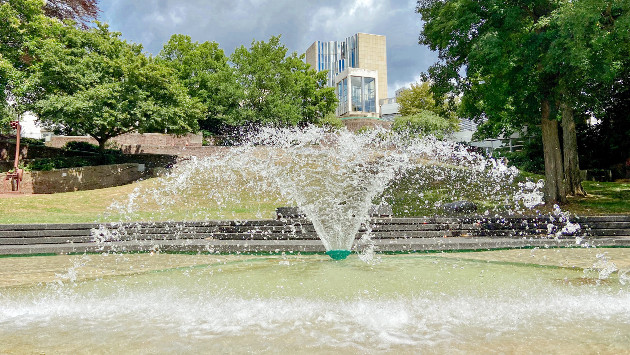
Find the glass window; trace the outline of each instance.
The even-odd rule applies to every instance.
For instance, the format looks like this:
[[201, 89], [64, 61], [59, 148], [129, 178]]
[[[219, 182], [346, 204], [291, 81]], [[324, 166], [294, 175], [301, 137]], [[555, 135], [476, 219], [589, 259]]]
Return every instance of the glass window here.
[[341, 103], [343, 96], [343, 87], [342, 82], [339, 82], [337, 90], [338, 98], [338, 99]]
[[376, 112], [376, 104], [375, 83], [375, 79], [370, 77], [364, 77], [364, 87], [363, 91], [364, 107], [364, 112]]
[[358, 77], [352, 76], [351, 79], [351, 111], [363, 111], [363, 107], [362, 96], [363, 98], [362, 89], [362, 77]]
[[342, 109], [342, 113], [347, 113], [348, 111], [348, 91], [347, 78], [344, 78], [343, 81], [343, 98]]

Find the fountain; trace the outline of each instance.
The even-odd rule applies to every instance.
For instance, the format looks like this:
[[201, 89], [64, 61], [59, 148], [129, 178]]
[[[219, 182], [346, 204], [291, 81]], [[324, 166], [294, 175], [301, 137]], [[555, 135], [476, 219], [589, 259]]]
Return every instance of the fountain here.
[[[312, 127], [298, 130], [263, 130], [246, 138], [243, 144], [207, 158], [194, 158], [175, 167], [169, 175], [145, 182], [143, 187], [115, 205], [106, 219], [118, 218], [122, 221], [204, 220], [221, 219], [271, 218], [275, 206], [299, 206], [313, 224], [329, 256], [318, 253], [227, 254], [206, 252], [188, 254], [166, 253], [148, 243], [144, 253], [127, 253], [117, 249], [96, 253], [0, 258], [0, 353], [227, 353], [333, 353], [492, 353], [624, 353], [630, 348], [630, 255], [625, 248], [597, 248], [576, 237], [573, 248], [549, 248], [557, 237], [577, 227], [566, 222], [566, 229], [550, 229], [542, 247], [472, 252], [378, 254], [371, 247], [359, 251], [355, 239], [360, 228], [370, 244], [369, 208], [372, 204], [387, 203], [400, 215], [420, 210], [441, 211], [448, 201], [474, 201], [480, 214], [492, 217], [501, 211], [514, 212], [540, 203], [540, 184], [529, 181], [517, 182], [517, 172], [498, 162], [467, 151], [464, 147], [431, 139], [418, 139], [375, 131], [356, 136], [348, 132], [332, 133]], [[554, 218], [565, 218], [559, 210]], [[347, 255], [358, 250], [358, 258]]]
[[[325, 129], [312, 126], [300, 129], [263, 128], [253, 133], [243, 135], [241, 144], [217, 155], [194, 159], [181, 165], [150, 189], [132, 194], [127, 201], [114, 206], [113, 213], [128, 219], [155, 220], [170, 218], [181, 220], [208, 220], [208, 211], [228, 212], [218, 217], [234, 219], [229, 210], [238, 209], [252, 201], [281, 201], [298, 207], [312, 224], [330, 257], [336, 260], [345, 259], [351, 252], [357, 233], [362, 226], [369, 225], [369, 211], [373, 203], [389, 203], [402, 208], [406, 201], [397, 201], [385, 191], [403, 180], [412, 180], [411, 185], [428, 190], [417, 192], [397, 191], [410, 196], [432, 208], [465, 197], [472, 197], [483, 201], [488, 213], [508, 206], [512, 211], [534, 206], [542, 200], [541, 185], [531, 182], [517, 184], [518, 171], [499, 162], [469, 151], [463, 146], [430, 138], [422, 138], [380, 130], [371, 130], [359, 135], [345, 130], [330, 132]], [[450, 191], [442, 194], [450, 199], [446, 201], [432, 199], [426, 196], [436, 182]], [[476, 196], [462, 196], [471, 192]]]

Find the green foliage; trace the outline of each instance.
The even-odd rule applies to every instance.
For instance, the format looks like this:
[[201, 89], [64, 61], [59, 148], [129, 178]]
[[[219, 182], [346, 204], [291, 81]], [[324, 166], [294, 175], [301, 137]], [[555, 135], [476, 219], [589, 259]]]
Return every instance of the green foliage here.
[[517, 167], [519, 170], [536, 174], [544, 174], [544, 162], [542, 140], [541, 135], [541, 131], [539, 127], [534, 126], [527, 129], [527, 137], [523, 139], [522, 146], [519, 151], [510, 152], [509, 149], [498, 149], [494, 151], [494, 157], [507, 159], [509, 165]]
[[68, 151], [73, 151], [94, 153], [116, 155], [123, 154], [119, 149], [114, 149], [110, 148], [110, 149], [101, 150], [99, 146], [88, 142], [80, 141], [68, 141], [62, 149]]
[[402, 116], [410, 116], [420, 112], [421, 111], [435, 111], [436, 102], [433, 97], [433, 94], [431, 90], [431, 86], [429, 82], [423, 82], [418, 84], [412, 84], [410, 89], [403, 90], [399, 95], [396, 100], [400, 107], [399, 111]]
[[88, 142], [80, 141], [69, 141], [64, 145], [62, 149], [72, 151], [78, 151], [91, 152], [95, 153], [99, 151], [99, 147], [96, 145], [92, 144]]
[[443, 139], [447, 135], [451, 133], [457, 129], [457, 122], [452, 120], [448, 120], [431, 111], [426, 110], [422, 110], [410, 116], [402, 116], [396, 117], [392, 126], [392, 130], [416, 135], [432, 135], [439, 139]]
[[[440, 62], [430, 68], [428, 74], [434, 84], [432, 90], [436, 95], [462, 94], [461, 115], [481, 121], [488, 120], [487, 133], [508, 135], [526, 125], [536, 124], [540, 120], [541, 100], [547, 100], [552, 103], [567, 102], [578, 114], [597, 111], [597, 98], [587, 89], [595, 83], [611, 83], [626, 64], [628, 56], [630, 2], [623, 0], [599, 0], [563, 1], [545, 0], [530, 2], [507, 2], [495, 0], [419, 0], [416, 8], [425, 23], [419, 41], [439, 53]], [[550, 118], [559, 118], [558, 107], [553, 106]]]
[[120, 155], [118, 154], [106, 154], [91, 156], [85, 156], [65, 157], [61, 156], [52, 158], [40, 158], [29, 161], [25, 167], [27, 170], [38, 171], [49, 171], [55, 169], [71, 168], [88, 166], [105, 165], [120, 163], [124, 162], [119, 159]]
[[144, 55], [140, 45], [130, 44], [120, 39], [120, 33], [110, 32], [107, 25], [97, 23], [97, 27], [84, 31], [68, 26], [62, 27], [55, 37], [43, 38], [33, 41], [30, 48], [37, 59], [29, 68], [31, 86], [28, 91], [37, 95], [30, 106], [39, 116], [42, 122], [55, 126], [69, 127], [76, 133], [89, 135], [96, 139], [103, 150], [107, 139], [129, 132], [160, 132], [174, 134], [183, 134], [197, 129], [197, 121], [202, 115], [203, 109], [199, 103], [188, 96], [186, 90], [175, 76], [173, 70]]
[[317, 124], [318, 126], [328, 128], [334, 130], [343, 128], [345, 126], [342, 120], [333, 113], [330, 113], [318, 120]]
[[16, 107], [13, 105], [9, 105], [6, 101], [0, 104], [0, 133], [5, 134], [11, 134], [15, 131], [10, 127], [10, 122], [17, 120], [19, 116], [16, 111]]
[[2, 0], [0, 5], [0, 89], [0, 125], [4, 126], [9, 119], [7, 114], [20, 116], [25, 110], [30, 97], [24, 94], [24, 87], [27, 81], [25, 71], [33, 59], [29, 44], [33, 39], [40, 38], [54, 32], [61, 24], [45, 16], [42, 11], [43, 0]]
[[163, 48], [157, 58], [159, 62], [175, 70], [179, 79], [187, 89], [189, 95], [204, 105], [205, 115], [199, 122], [201, 129], [214, 133], [220, 133], [222, 127], [235, 113], [239, 107], [239, 91], [232, 68], [228, 64], [228, 59], [216, 42], [192, 42], [190, 36], [180, 35], [173, 35]]
[[271, 37], [268, 42], [260, 41], [253, 41], [249, 50], [243, 46], [236, 49], [230, 58], [234, 66], [234, 71], [239, 88], [239, 98], [240, 109], [233, 112], [230, 118], [230, 124], [239, 125], [248, 123], [282, 125], [293, 125], [311, 123], [315, 123], [329, 113], [333, 112], [338, 102], [333, 88], [325, 87], [326, 73], [313, 71], [295, 52], [287, 56], [287, 49], [280, 41], [280, 37]]
[[37, 139], [25, 137], [21, 137], [21, 144], [32, 146], [45, 146], [44, 139]]

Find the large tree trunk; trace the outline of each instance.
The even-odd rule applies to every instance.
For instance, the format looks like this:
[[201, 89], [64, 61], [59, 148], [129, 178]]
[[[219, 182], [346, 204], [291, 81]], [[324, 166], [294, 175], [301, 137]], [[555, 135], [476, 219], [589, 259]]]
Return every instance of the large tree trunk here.
[[97, 140], [99, 146], [99, 150], [100, 154], [104, 154], [105, 149], [105, 145], [109, 137], [97, 137], [91, 136]]
[[585, 196], [586, 194], [581, 184], [582, 179], [580, 175], [579, 164], [577, 141], [576, 127], [574, 119], [572, 107], [565, 102], [561, 102], [560, 106], [562, 113], [563, 150], [564, 164], [564, 170], [565, 186], [567, 194], [575, 196], [576, 195]]
[[559, 138], [558, 123], [556, 120], [550, 120], [550, 105], [548, 100], [543, 100], [541, 104], [542, 118], [541, 126], [542, 132], [543, 146], [545, 165], [545, 202], [548, 204], [565, 203], [567, 201], [563, 178], [563, 171], [562, 156]]

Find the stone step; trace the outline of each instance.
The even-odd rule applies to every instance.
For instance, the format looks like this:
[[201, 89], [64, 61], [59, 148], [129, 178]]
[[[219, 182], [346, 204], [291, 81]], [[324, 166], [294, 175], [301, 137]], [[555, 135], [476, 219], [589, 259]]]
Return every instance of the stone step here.
[[20, 237], [24, 238], [35, 237], [54, 237], [87, 236], [91, 235], [91, 229], [74, 229], [66, 230], [62, 229], [56, 230], [57, 229], [53, 230], [8, 230], [0, 231], [0, 239], [7, 238], [12, 238]]
[[630, 229], [592, 229], [586, 232], [587, 235], [598, 236], [625, 236], [630, 235]]
[[0, 238], [0, 245], [21, 245], [44, 244], [63, 244], [80, 243], [84, 243], [93, 242], [93, 238], [88, 236], [74, 236], [72, 237], [39, 237], [17, 238]]
[[0, 224], [0, 235], [3, 235], [5, 231], [13, 231], [54, 230], [89, 230], [93, 228], [98, 228], [100, 224], [92, 223], [81, 223], [73, 224], [69, 223], [57, 224], [39, 224], [35, 223], [33, 224]]

